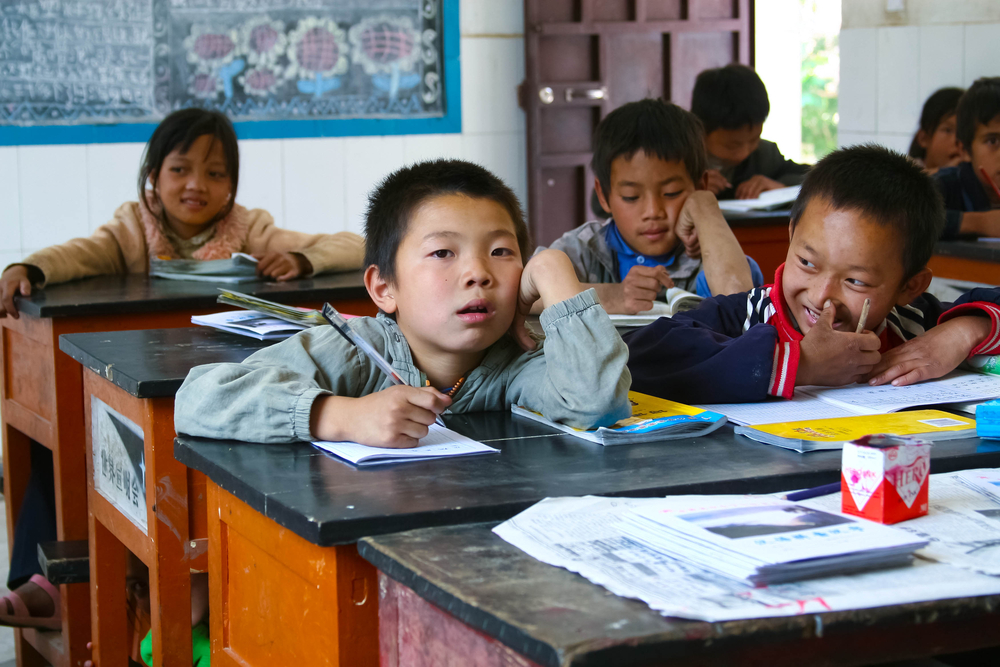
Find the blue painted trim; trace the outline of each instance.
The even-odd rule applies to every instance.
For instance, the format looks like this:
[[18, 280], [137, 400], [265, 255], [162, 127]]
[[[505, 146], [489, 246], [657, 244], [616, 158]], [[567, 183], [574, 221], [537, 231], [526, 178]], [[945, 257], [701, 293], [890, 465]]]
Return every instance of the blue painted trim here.
[[[406, 119], [348, 119], [256, 121], [245, 121], [234, 123], [239, 139], [263, 139], [451, 133], [462, 132], [459, 0], [443, 0], [443, 49], [445, 79], [444, 83], [446, 111], [443, 117]], [[157, 123], [122, 123], [107, 125], [23, 126], [0, 126], [0, 145], [27, 145], [147, 142]]]

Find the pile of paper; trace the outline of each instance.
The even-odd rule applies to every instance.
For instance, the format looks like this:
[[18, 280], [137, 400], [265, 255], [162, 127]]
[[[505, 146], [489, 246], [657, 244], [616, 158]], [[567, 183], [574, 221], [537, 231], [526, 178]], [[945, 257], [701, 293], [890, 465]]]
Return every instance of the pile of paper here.
[[[848, 576], [835, 576], [760, 587], [709, 568], [707, 561], [695, 563], [669, 556], [634, 539], [625, 525], [627, 515], [634, 511], [643, 515], [662, 507], [663, 499], [606, 498], [594, 497], [546, 499], [493, 529], [498, 536], [540, 561], [575, 572], [617, 595], [641, 600], [663, 615], [711, 621], [787, 616], [983, 595], [1000, 594], [1000, 579], [983, 573], [1000, 574], [1000, 505], [967, 488], [951, 474], [930, 476], [931, 499], [929, 515], [895, 525], [916, 540], [929, 542], [912, 566], [886, 569]], [[833, 513], [841, 506], [839, 493], [798, 503]]]
[[259, 280], [256, 272], [258, 261], [253, 257], [244, 253], [234, 253], [230, 259], [210, 260], [162, 259], [154, 258], [150, 260], [150, 276], [176, 280], [222, 283], [237, 283]]
[[980, 469], [964, 471], [956, 474], [957, 479], [970, 488], [986, 496], [995, 502], [1000, 503], [1000, 469]]
[[221, 303], [258, 312], [279, 319], [306, 327], [318, 326], [327, 324], [321, 313], [315, 309], [300, 308], [274, 302], [238, 292], [219, 288], [220, 294], [216, 301]]
[[655, 506], [627, 513], [622, 526], [623, 532], [637, 543], [694, 566], [703, 566], [724, 575], [763, 585], [911, 564], [913, 552], [928, 543], [894, 528], [769, 497], [741, 496], [675, 496], [666, 498]]

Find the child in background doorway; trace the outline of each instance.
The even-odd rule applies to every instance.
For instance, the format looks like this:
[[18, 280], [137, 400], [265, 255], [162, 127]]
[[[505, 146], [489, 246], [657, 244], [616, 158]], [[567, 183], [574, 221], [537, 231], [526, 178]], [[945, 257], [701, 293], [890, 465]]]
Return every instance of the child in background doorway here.
[[753, 199], [765, 191], [800, 184], [809, 167], [784, 158], [775, 143], [761, 139], [762, 128], [770, 110], [766, 88], [757, 74], [745, 65], [732, 64], [721, 68], [705, 70], [698, 75], [692, 94], [691, 110], [703, 123], [705, 131], [705, 144], [708, 155], [707, 188], [720, 199]]
[[960, 99], [964, 91], [960, 88], [949, 87], [937, 90], [926, 101], [922, 109], [918, 131], [912, 140], [908, 154], [922, 165], [928, 173], [932, 174], [943, 168], [957, 166], [962, 160], [962, 149], [957, 139], [956, 128], [956, 110]]

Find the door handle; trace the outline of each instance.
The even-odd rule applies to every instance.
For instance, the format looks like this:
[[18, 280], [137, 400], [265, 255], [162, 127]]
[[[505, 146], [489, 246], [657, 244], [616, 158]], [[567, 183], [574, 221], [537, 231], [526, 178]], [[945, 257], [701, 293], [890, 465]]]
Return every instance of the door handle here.
[[575, 99], [580, 99], [601, 100], [606, 99], [607, 93], [607, 89], [604, 87], [598, 89], [576, 90], [572, 88], [567, 88], [565, 91], [565, 99], [567, 102], [571, 102]]
[[554, 93], [551, 87], [544, 87], [538, 90], [538, 94], [541, 102], [547, 105], [552, 103], [555, 98]]

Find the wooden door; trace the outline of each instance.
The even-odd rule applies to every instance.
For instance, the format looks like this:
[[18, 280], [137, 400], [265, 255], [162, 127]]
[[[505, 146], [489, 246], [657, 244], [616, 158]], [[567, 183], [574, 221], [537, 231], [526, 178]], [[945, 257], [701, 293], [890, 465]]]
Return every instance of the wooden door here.
[[526, 81], [520, 94], [527, 115], [528, 177], [529, 192], [528, 217], [535, 243], [547, 245], [567, 231], [594, 217], [588, 207], [594, 177], [590, 169], [593, 129], [602, 117], [621, 104], [649, 97], [662, 97], [689, 109], [694, 79], [701, 70], [736, 62], [752, 65], [753, 0], [525, 0]]

